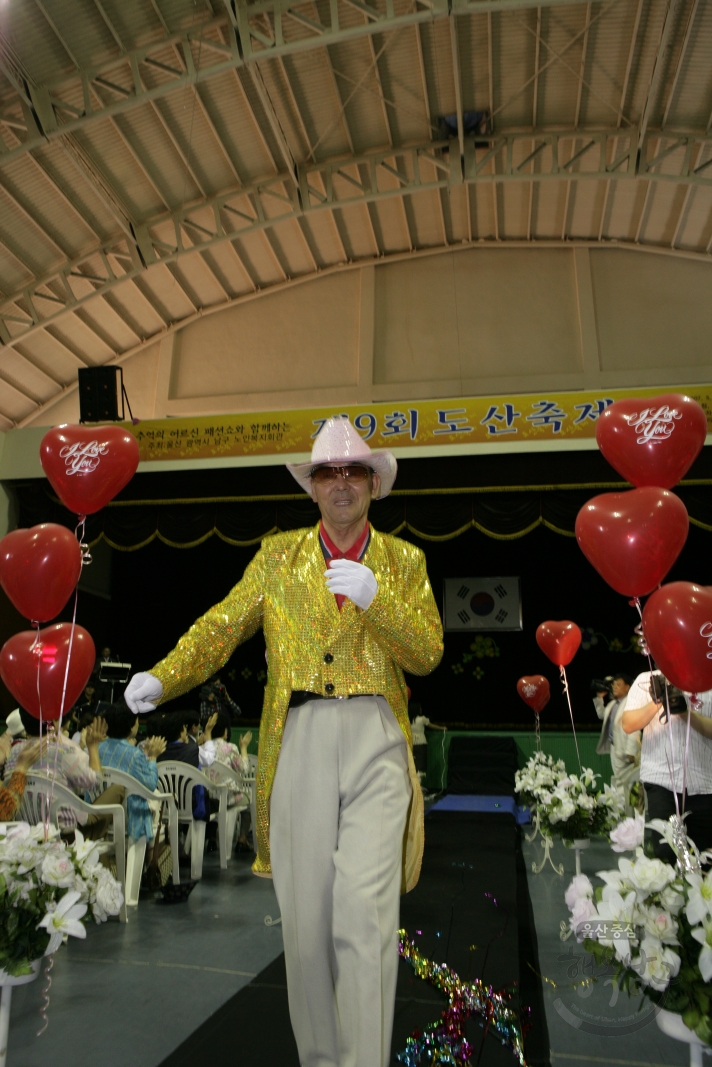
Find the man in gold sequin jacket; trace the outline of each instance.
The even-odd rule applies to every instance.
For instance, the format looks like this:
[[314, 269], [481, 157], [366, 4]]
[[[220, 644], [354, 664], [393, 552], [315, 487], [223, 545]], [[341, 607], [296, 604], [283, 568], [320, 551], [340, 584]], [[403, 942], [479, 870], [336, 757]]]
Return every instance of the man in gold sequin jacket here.
[[[291, 1017], [303, 1067], [376, 1067], [389, 1062], [396, 961], [397, 895], [417, 883], [423, 848], [423, 798], [413, 764], [404, 671], [421, 676], [435, 669], [443, 655], [442, 626], [419, 548], [373, 529], [367, 519], [369, 500], [387, 495], [395, 479], [396, 462], [390, 451], [372, 452], [346, 419], [331, 419], [316, 438], [310, 464], [290, 466], [291, 472], [319, 505], [323, 518], [317, 526], [267, 537], [236, 587], [190, 628], [172, 652], [147, 674], [134, 675], [124, 696], [137, 713], [192, 689], [220, 668], [238, 645], [263, 628], [267, 648], [268, 674], [259, 740], [255, 874], [274, 877], [283, 923]], [[352, 938], [358, 941], [356, 956], [369, 956], [364, 967], [353, 961]], [[382, 987], [381, 1004], [373, 996], [373, 980]]]

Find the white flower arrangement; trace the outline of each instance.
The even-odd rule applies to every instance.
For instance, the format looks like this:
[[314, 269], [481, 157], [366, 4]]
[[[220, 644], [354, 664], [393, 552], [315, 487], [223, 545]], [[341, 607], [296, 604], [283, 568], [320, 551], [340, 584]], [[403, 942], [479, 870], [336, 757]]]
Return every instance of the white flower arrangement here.
[[[570, 912], [570, 928], [598, 963], [612, 963], [616, 968], [615, 979], [619, 987], [636, 996], [640, 991], [667, 1010], [681, 1015], [686, 1025], [706, 1044], [712, 1044], [712, 872], [682, 874], [672, 865], [646, 855], [642, 846], [644, 823], [641, 815], [622, 822], [611, 835], [615, 851], [634, 850], [634, 860], [621, 855], [617, 869], [599, 871], [596, 876], [603, 884], [595, 887], [585, 874], [575, 877], [566, 891], [565, 900]], [[655, 820], [647, 825], [667, 836], [667, 824]]]
[[601, 788], [597, 785], [598, 776], [589, 768], [583, 768], [580, 775], [568, 774], [563, 762], [537, 751], [515, 778], [515, 790], [529, 806], [536, 806], [542, 831], [547, 837], [558, 836], [568, 841], [606, 833], [622, 819], [624, 814], [624, 803], [619, 793], [608, 785]]
[[95, 842], [85, 841], [78, 828], [72, 845], [62, 841], [57, 830], [51, 827], [46, 841], [43, 825], [33, 826], [19, 822], [10, 828], [6, 837], [0, 839], [0, 968], [14, 976], [31, 973], [31, 961], [54, 952], [71, 936], [86, 938], [85, 924], [89, 911], [97, 924], [119, 913], [123, 900], [121, 887], [110, 871], [99, 862], [99, 851]]
[[545, 754], [541, 751], [535, 751], [522, 769], [517, 771], [515, 775], [515, 791], [520, 794], [521, 800], [530, 808], [535, 807], [544, 793], [548, 794], [555, 785], [558, 778], [565, 774], [565, 765], [562, 759], [554, 761], [553, 757]]

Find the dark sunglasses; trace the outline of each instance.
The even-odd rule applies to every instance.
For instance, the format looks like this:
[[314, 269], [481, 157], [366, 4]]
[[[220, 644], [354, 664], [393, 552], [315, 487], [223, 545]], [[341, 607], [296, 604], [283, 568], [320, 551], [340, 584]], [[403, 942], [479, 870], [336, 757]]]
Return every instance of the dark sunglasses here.
[[345, 480], [356, 483], [364, 481], [373, 473], [371, 469], [361, 465], [355, 464], [340, 466], [322, 466], [313, 469], [310, 475], [311, 479], [319, 483], [328, 483], [334, 481], [340, 476]]

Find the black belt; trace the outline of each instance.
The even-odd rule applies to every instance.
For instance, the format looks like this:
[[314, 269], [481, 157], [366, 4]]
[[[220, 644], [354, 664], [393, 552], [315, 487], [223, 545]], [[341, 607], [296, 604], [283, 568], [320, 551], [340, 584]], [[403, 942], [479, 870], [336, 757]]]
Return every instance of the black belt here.
[[349, 694], [342, 697], [326, 695], [309, 691], [292, 691], [289, 706], [291, 708], [296, 708], [310, 701], [319, 700], [325, 700], [348, 699], [365, 696], [374, 696], [378, 694], [367, 694], [361, 693], [353, 694]]

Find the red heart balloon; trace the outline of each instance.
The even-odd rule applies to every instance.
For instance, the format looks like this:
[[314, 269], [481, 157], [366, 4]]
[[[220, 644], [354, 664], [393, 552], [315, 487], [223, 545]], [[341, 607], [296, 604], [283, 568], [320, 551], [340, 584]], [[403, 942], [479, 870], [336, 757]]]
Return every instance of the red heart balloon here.
[[136, 471], [140, 457], [138, 443], [133, 435], [118, 425], [89, 427], [78, 425], [63, 425], [49, 430], [42, 440], [40, 448], [40, 459], [47, 478], [64, 505], [78, 515], [92, 514], [100, 510], [130, 481]]
[[712, 689], [712, 589], [687, 582], [673, 582], [664, 586], [649, 597], [643, 612], [642, 625], [645, 639], [658, 666], [669, 681], [685, 692], [703, 692]]
[[66, 528], [54, 523], [44, 523], [29, 529], [20, 529], [13, 531], [0, 540], [0, 584], [8, 597], [20, 613], [32, 621], [45, 622], [57, 616], [67, 602], [78, 581], [82, 566], [82, 551], [76, 537]]
[[690, 397], [679, 394], [666, 394], [648, 399], [626, 399], [613, 403], [599, 417], [596, 427], [596, 440], [602, 453], [615, 470], [635, 486], [655, 486], [671, 488], [683, 477], [703, 447], [707, 432], [707, 417], [701, 406]]
[[517, 681], [517, 692], [526, 704], [536, 712], [541, 712], [548, 703], [550, 699], [550, 686], [548, 681], [544, 676], [538, 675], [533, 676], [524, 676]]
[[[35, 647], [35, 631], [23, 631], [10, 638], [0, 650], [0, 677], [19, 704], [37, 718], [40, 718], [40, 698], [43, 719], [54, 720], [59, 719], [72, 626], [69, 622], [55, 624], [40, 631], [39, 640]], [[93, 670], [96, 656], [94, 643], [88, 632], [79, 626], [75, 626], [70, 659], [64, 708], [65, 713], [71, 709], [85, 687]], [[39, 667], [39, 698], [38, 693], [38, 663]]]
[[582, 635], [579, 627], [571, 621], [547, 621], [540, 624], [536, 631], [536, 639], [539, 646], [551, 661], [558, 666], [565, 666], [570, 663], [580, 646]]
[[684, 546], [688, 535], [689, 521], [685, 505], [676, 495], [664, 489], [647, 486], [620, 493], [607, 493], [594, 497], [579, 511], [576, 521], [576, 535], [580, 548], [589, 561], [613, 589], [629, 597], [645, 596], [658, 586], [670, 569]]

